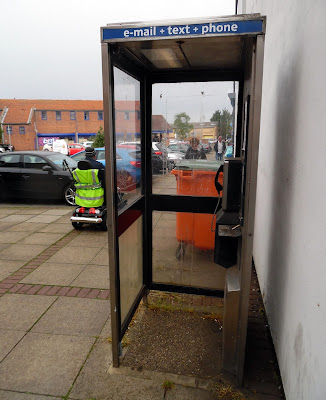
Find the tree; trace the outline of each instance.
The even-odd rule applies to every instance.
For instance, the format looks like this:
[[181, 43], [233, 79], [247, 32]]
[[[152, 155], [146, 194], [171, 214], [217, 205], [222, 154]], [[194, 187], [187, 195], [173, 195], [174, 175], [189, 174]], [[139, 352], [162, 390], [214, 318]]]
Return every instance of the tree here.
[[231, 135], [232, 129], [232, 115], [228, 110], [224, 108], [222, 112], [219, 110], [215, 111], [213, 115], [210, 120], [210, 121], [214, 122], [213, 121], [217, 122], [219, 130], [219, 135], [221, 135], [224, 139]]
[[174, 126], [176, 134], [179, 139], [185, 139], [188, 135], [193, 129], [193, 125], [189, 124], [190, 118], [185, 112], [177, 114], [176, 114], [174, 118]]
[[94, 140], [93, 145], [94, 148], [99, 147], [104, 147], [104, 131], [102, 127], [100, 127], [99, 130], [96, 135]]

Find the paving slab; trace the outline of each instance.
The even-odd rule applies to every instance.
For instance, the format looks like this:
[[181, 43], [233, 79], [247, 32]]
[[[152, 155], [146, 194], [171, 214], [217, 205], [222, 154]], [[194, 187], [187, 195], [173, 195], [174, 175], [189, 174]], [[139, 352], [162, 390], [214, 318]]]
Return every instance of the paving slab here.
[[38, 229], [39, 232], [43, 232], [60, 233], [68, 234], [70, 232], [74, 230], [74, 229], [71, 224], [62, 224], [52, 223]]
[[56, 397], [51, 397], [39, 395], [32, 393], [33, 394], [22, 393], [11, 391], [4, 391], [0, 390], [0, 399], [3, 400], [62, 400], [62, 398]]
[[48, 246], [40, 245], [31, 245], [23, 244], [25, 245], [19, 244], [12, 244], [11, 246], [6, 249], [1, 251], [0, 254], [0, 259], [13, 260], [25, 260], [25, 263], [32, 259], [45, 250]]
[[68, 208], [63, 208], [65, 209], [53, 209], [47, 210], [41, 213], [42, 215], [46, 215], [61, 216], [66, 215], [72, 213], [72, 209]]
[[95, 234], [96, 234], [97, 237], [104, 236], [104, 237], [108, 237], [108, 232], [106, 231], [104, 231], [99, 227], [95, 225], [90, 225], [83, 227], [80, 231], [80, 236], [91, 236]]
[[108, 265], [89, 265], [81, 272], [71, 284], [72, 286], [85, 287], [104, 289], [110, 289], [109, 273], [109, 269]]
[[103, 236], [101, 236], [96, 233], [99, 233], [95, 231], [93, 235], [81, 235], [81, 234], [76, 238], [71, 241], [67, 246], [68, 247], [80, 247], [84, 246], [93, 247], [101, 247], [107, 244], [108, 243], [108, 239], [107, 235]]
[[48, 246], [56, 242], [60, 239], [66, 234], [62, 233], [40, 233], [42, 232], [37, 233], [33, 233], [27, 232], [28, 237], [23, 239], [20, 243], [23, 244], [37, 244], [48, 245]]
[[67, 246], [66, 248], [61, 249], [46, 262], [52, 262], [68, 264], [89, 264], [96, 256], [100, 252], [100, 248], [84, 247], [79, 248], [78, 251], [67, 251]]
[[175, 385], [173, 389], [168, 391], [165, 398], [167, 400], [215, 400], [217, 399], [217, 395], [209, 391], [203, 390], [196, 388], [183, 386], [179, 385]]
[[110, 312], [110, 302], [103, 300], [96, 300], [83, 298], [63, 297], [59, 297], [57, 301], [50, 308], [35, 325], [32, 329], [32, 332], [45, 333], [60, 335], [89, 336], [98, 336], [101, 332]]
[[85, 268], [87, 264], [70, 264], [50, 263], [46, 262], [36, 269], [25, 278], [19, 281], [23, 283], [36, 284], [48, 285], [67, 286], [71, 285], [72, 283]]
[[45, 215], [37, 215], [37, 216], [30, 218], [29, 221], [31, 223], [50, 223], [55, 221], [59, 219], [60, 217], [61, 216]]
[[0, 365], [0, 389], [5, 390], [14, 390], [22, 392], [35, 393], [42, 395], [65, 396], [70, 388], [89, 352], [94, 342], [94, 338], [58, 335], [51, 335], [36, 333], [28, 333], [3, 361]]
[[69, 213], [69, 215], [60, 216], [56, 221], [56, 223], [65, 224], [71, 224], [70, 218], [73, 212], [73, 211], [72, 209]]
[[96, 399], [107, 400], [111, 399], [118, 400], [126, 399], [131, 400], [145, 400], [162, 399], [163, 391], [159, 382], [154, 382], [149, 379], [139, 379], [132, 377], [121, 375], [114, 375], [108, 374], [108, 369], [111, 363], [111, 345], [106, 341], [100, 339], [96, 344], [76, 381], [70, 394], [69, 399], [87, 400], [92, 398]]
[[0, 251], [1, 251], [9, 247], [10, 245], [10, 243], [0, 243]]
[[30, 329], [33, 325], [51, 305], [57, 298], [53, 296], [32, 296], [21, 294], [5, 294], [0, 299], [0, 326], [2, 330], [17, 330], [26, 331]]
[[[0, 363], [3, 359], [22, 338], [25, 334], [25, 332], [23, 331], [9, 330], [1, 330], [0, 328]], [[1, 395], [0, 398], [2, 399]]]
[[0, 236], [0, 243], [8, 243], [13, 244], [11, 243], [16, 243], [27, 236], [30, 235], [30, 232], [22, 231], [15, 232], [5, 231], [6, 232], [2, 232]]
[[103, 247], [98, 253], [90, 262], [90, 264], [105, 265], [109, 265], [108, 247]]
[[25, 215], [37, 215], [43, 212], [43, 209], [37, 208], [31, 208], [28, 207], [20, 209], [16, 212], [19, 212]]
[[14, 223], [18, 223], [23, 222], [32, 218], [33, 218], [32, 215], [31, 215], [14, 214], [5, 217], [0, 220], [3, 224], [3, 222], [8, 223], [6, 222]]
[[6, 231], [12, 227], [16, 225], [16, 223], [8, 222], [1, 222], [2, 220], [0, 219], [0, 232]]
[[4, 217], [2, 216], [7, 216], [15, 213], [19, 211], [20, 209], [15, 208], [17, 209], [12, 208], [12, 209], [2, 205], [0, 205], [0, 218]]
[[110, 343], [112, 336], [111, 321], [111, 317], [110, 315], [104, 326], [99, 336], [100, 336], [100, 338], [108, 340]]
[[26, 222], [20, 223], [16, 225], [12, 226], [7, 230], [10, 232], [34, 232], [46, 226], [48, 226], [48, 224], [38, 223], [29, 223], [28, 221]]
[[22, 267], [26, 262], [27, 261], [21, 260], [22, 261], [8, 260], [4, 260], [0, 259], [0, 281], [1, 281], [9, 276]]

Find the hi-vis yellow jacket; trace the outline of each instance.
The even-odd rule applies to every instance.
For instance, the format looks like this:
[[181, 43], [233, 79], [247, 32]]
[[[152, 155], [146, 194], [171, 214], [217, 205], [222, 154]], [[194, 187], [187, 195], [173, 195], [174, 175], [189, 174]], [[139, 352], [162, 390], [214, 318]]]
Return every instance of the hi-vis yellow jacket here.
[[77, 205], [85, 207], [97, 207], [101, 206], [104, 202], [104, 191], [99, 180], [98, 175], [99, 170], [97, 169], [81, 170], [77, 168], [73, 172], [73, 176], [75, 180], [75, 186], [76, 190], [75, 201]]

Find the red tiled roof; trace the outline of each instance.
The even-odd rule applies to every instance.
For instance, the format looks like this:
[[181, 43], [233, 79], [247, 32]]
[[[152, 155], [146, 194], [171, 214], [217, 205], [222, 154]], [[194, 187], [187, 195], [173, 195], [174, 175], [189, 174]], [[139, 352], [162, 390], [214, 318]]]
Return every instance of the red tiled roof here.
[[165, 131], [167, 127], [167, 130], [172, 130], [171, 126], [166, 122], [165, 118], [161, 115], [153, 115], [152, 118], [152, 130], [155, 131]]

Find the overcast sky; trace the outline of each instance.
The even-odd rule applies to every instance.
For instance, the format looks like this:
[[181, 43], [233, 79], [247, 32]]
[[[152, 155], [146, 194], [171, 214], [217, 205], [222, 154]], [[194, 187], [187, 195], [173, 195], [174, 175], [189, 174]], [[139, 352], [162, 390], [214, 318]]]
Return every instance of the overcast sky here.
[[[204, 0], [197, 2], [178, 0], [166, 0], [162, 1], [146, 0], [133, 1], [105, 0], [0, 0], [1, 21], [0, 26], [0, 52], [1, 56], [0, 71], [0, 98], [47, 99], [102, 99], [102, 80], [100, 42], [100, 27], [109, 23], [199, 17], [207, 17], [231, 15], [235, 14], [235, 0]], [[220, 84], [221, 93], [217, 93], [214, 87], [189, 87], [187, 93], [182, 92], [186, 99], [193, 95], [199, 102], [195, 110], [190, 108], [192, 121], [211, 118], [211, 108], [207, 105], [216, 102], [217, 108], [230, 107], [227, 92], [232, 90], [232, 83]], [[167, 91], [155, 105], [158, 112], [164, 114], [173, 104], [172, 97], [174, 92], [172, 87], [171, 92]], [[179, 97], [178, 103], [187, 101]], [[204, 98], [199, 98], [204, 90]], [[160, 107], [163, 111], [159, 112]]]

